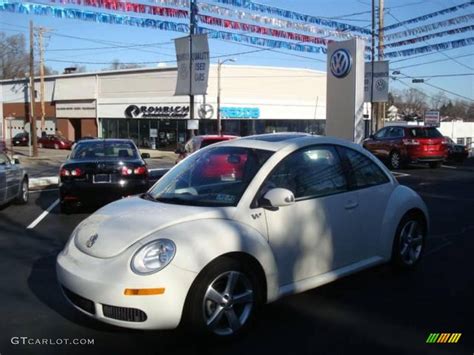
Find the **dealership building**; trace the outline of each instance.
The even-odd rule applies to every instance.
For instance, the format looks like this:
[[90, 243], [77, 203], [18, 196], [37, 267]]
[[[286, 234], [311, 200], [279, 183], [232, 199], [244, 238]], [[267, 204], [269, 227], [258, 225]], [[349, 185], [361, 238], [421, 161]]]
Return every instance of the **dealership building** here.
[[[85, 136], [109, 138], [132, 138], [139, 147], [173, 148], [179, 143], [184, 143], [190, 136], [191, 132], [188, 128], [199, 126], [193, 133], [212, 134], [217, 133], [217, 98], [218, 74], [217, 65], [210, 66], [207, 96], [195, 96], [195, 122], [190, 122], [189, 96], [175, 96], [177, 68], [146, 68], [59, 75], [46, 77], [44, 85], [44, 119], [41, 123], [40, 80], [35, 80], [35, 100], [34, 115], [37, 120], [37, 134], [60, 134], [73, 141]], [[319, 134], [324, 133], [326, 110], [326, 73], [307, 69], [230, 65], [221, 65], [221, 116], [223, 133], [243, 136], [268, 132], [295, 131]], [[0, 99], [1, 135], [6, 138], [29, 129], [29, 119], [30, 111], [28, 78], [1, 81]]]

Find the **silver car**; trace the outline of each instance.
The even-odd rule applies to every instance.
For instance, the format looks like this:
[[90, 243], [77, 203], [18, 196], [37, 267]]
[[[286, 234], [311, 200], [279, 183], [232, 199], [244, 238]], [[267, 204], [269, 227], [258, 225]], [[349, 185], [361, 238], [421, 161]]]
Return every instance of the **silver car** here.
[[5, 153], [0, 152], [0, 206], [13, 200], [15, 200], [20, 204], [26, 204], [28, 201], [28, 176], [25, 170], [21, 166], [18, 159], [11, 160]]

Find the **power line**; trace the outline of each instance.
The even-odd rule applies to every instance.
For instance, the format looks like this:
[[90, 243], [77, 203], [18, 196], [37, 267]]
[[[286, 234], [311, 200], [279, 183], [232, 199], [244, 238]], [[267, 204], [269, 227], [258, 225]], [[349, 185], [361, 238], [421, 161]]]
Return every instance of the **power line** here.
[[473, 76], [474, 74], [474, 73], [462, 73], [458, 74], [447, 74], [429, 75], [418, 75], [414, 77], [416, 78], [429, 78], [448, 77], [458, 77]]
[[[426, 62], [410, 65], [400, 67], [396, 68], [393, 68], [393, 70], [398, 70], [403, 69], [420, 66], [423, 65], [430, 64], [434, 63], [443, 62], [450, 60], [451, 59], [440, 59], [438, 60], [437, 60]], [[458, 59], [474, 55], [474, 53], [469, 53], [471, 54], [462, 55], [457, 57]]]

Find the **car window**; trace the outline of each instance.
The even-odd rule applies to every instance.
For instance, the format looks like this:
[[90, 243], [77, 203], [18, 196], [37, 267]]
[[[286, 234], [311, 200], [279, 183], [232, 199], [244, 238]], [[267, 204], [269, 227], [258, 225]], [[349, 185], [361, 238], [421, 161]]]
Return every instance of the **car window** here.
[[384, 138], [387, 137], [387, 136], [389, 132], [388, 128], [384, 128], [380, 130], [374, 135], [376, 139]]
[[319, 197], [342, 192], [348, 190], [346, 179], [344, 175], [339, 157], [334, 147], [330, 146], [316, 146], [306, 148], [293, 153], [282, 161], [271, 174], [267, 179], [263, 186], [261, 194], [263, 194], [270, 189], [278, 187], [287, 189], [293, 192], [296, 199]]
[[6, 165], [10, 164], [10, 159], [5, 155], [6, 154], [0, 153], [0, 165]]
[[372, 161], [367, 157], [357, 151], [343, 147], [338, 148], [343, 152], [349, 163], [349, 168], [348, 172], [350, 176], [352, 187], [358, 189], [383, 184], [390, 181], [384, 172]]
[[86, 140], [78, 142], [71, 154], [71, 159], [80, 159], [84, 160], [91, 159], [98, 159], [102, 158], [106, 159], [110, 158], [131, 159], [138, 159], [138, 153], [134, 145], [129, 142], [109, 142], [99, 141], [95, 142]]
[[411, 137], [418, 138], [440, 138], [444, 136], [435, 128], [433, 127], [426, 128], [428, 127], [414, 127], [409, 129], [409, 134], [410, 132]]
[[404, 129], [399, 127], [391, 127], [388, 132], [388, 137], [393, 138], [400, 138], [404, 136]]

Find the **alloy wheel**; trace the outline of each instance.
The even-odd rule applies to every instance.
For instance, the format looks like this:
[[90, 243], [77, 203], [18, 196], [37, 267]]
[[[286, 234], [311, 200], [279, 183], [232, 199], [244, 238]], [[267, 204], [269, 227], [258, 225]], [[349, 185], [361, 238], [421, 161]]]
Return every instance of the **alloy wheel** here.
[[255, 304], [254, 290], [249, 279], [244, 273], [236, 271], [227, 271], [216, 277], [207, 288], [203, 301], [203, 314], [206, 326], [215, 334], [227, 336], [233, 334], [243, 327], [249, 319]]
[[400, 154], [397, 152], [393, 152], [391, 155], [390, 159], [391, 167], [395, 169], [398, 169], [400, 166]]
[[407, 265], [413, 265], [420, 257], [423, 245], [423, 229], [419, 222], [415, 220], [409, 220], [403, 227], [400, 233], [400, 257], [403, 262]]
[[28, 201], [28, 195], [29, 191], [28, 186], [28, 181], [26, 180], [24, 180], [22, 184], [22, 198], [25, 203]]

